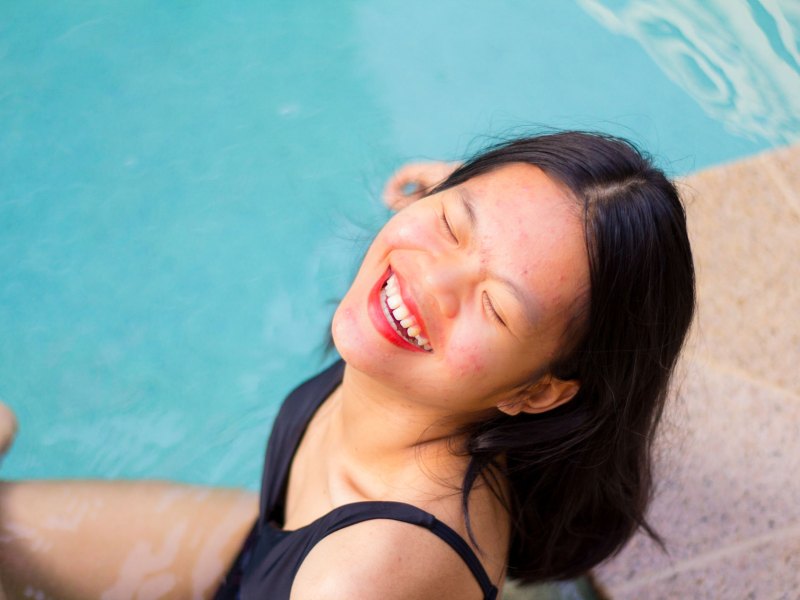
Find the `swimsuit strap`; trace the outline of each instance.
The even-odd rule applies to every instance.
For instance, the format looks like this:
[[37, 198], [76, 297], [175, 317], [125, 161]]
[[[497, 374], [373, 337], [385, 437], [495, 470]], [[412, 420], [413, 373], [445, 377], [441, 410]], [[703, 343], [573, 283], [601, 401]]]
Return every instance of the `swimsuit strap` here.
[[446, 524], [436, 519], [430, 528], [431, 531], [450, 545], [462, 558], [474, 575], [482, 589], [486, 600], [495, 600], [498, 590], [491, 582], [483, 566], [478, 559], [473, 551], [467, 544], [461, 536]]
[[483, 592], [485, 600], [496, 600], [498, 590], [492, 583], [483, 566], [471, 548], [457, 532], [431, 514], [413, 505], [394, 501], [363, 501], [342, 506], [328, 514], [329, 520], [322, 537], [347, 526], [368, 520], [379, 519], [390, 519], [425, 527], [444, 541], [459, 554], [475, 577]]

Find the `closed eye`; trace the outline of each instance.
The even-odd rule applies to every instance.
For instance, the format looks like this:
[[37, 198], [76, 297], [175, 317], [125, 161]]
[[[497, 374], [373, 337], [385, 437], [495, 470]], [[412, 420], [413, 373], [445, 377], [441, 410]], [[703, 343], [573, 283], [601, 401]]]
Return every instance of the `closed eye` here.
[[453, 230], [448, 221], [446, 215], [443, 210], [440, 215], [440, 219], [442, 223], [444, 228], [453, 241], [458, 245], [458, 239], [455, 235]]
[[506, 323], [502, 319], [495, 309], [488, 294], [485, 291], [483, 294], [483, 303], [486, 310], [489, 313], [490, 317], [499, 322], [502, 326], [507, 327]]

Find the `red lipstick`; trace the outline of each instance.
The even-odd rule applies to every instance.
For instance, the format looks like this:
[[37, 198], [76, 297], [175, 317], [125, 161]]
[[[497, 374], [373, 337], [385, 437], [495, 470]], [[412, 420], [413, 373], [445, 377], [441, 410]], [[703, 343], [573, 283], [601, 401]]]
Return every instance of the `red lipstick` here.
[[413, 344], [402, 337], [387, 320], [382, 304], [381, 291], [387, 280], [392, 274], [391, 268], [388, 268], [381, 278], [376, 282], [371, 291], [368, 298], [368, 314], [371, 321], [378, 332], [388, 341], [397, 346], [407, 350], [411, 350], [425, 353], [425, 350]]
[[419, 307], [411, 296], [408, 295], [408, 289], [404, 280], [398, 273], [393, 272], [398, 281], [400, 292], [403, 302], [413, 316], [421, 332], [420, 334], [427, 339], [429, 339], [428, 334], [420, 315]]

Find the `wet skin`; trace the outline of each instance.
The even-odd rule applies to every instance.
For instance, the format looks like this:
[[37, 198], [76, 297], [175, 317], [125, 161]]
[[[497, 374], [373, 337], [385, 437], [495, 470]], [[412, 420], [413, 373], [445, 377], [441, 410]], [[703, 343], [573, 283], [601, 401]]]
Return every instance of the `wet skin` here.
[[214, 489], [155, 481], [33, 481], [29, 482], [0, 482], [0, 580], [9, 599], [40, 597], [66, 599], [100, 598], [110, 600], [148, 597], [157, 598], [211, 598], [257, 514], [257, 495], [243, 490]]

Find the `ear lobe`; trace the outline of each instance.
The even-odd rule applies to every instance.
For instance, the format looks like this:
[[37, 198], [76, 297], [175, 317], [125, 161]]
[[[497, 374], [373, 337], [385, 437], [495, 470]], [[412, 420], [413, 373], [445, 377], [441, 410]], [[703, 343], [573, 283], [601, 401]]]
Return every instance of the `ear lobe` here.
[[576, 380], [563, 380], [549, 376], [545, 376], [534, 385], [523, 390], [514, 397], [503, 401], [497, 405], [498, 410], [513, 417], [521, 413], [534, 414], [543, 413], [567, 402], [575, 396], [580, 388], [580, 382]]

